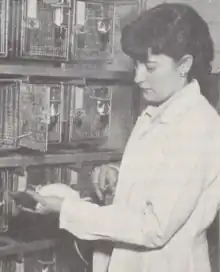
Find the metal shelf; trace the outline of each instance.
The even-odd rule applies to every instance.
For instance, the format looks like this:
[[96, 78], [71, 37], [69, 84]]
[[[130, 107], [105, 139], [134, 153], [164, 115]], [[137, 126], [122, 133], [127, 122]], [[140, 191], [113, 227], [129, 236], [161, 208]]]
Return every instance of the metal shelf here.
[[0, 76], [3, 78], [8, 77], [6, 78], [17, 77], [32, 77], [52, 79], [63, 81], [62, 80], [86, 79], [91, 80], [102, 80], [111, 81], [128, 82], [132, 82], [132, 73], [127, 71], [106, 70], [101, 67], [98, 69], [85, 69], [80, 66], [75, 65], [73, 68], [59, 68], [46, 66], [22, 65], [16, 65], [2, 64], [0, 67]]
[[[8, 237], [11, 241], [11, 245], [9, 245], [6, 247], [0, 247], [0, 257], [4, 257], [10, 255], [15, 255], [24, 253], [28, 252], [32, 252], [41, 250], [56, 246], [59, 242], [60, 244], [60, 239], [56, 238], [52, 239], [45, 239], [28, 242], [17, 241], [12, 239]], [[0, 240], [1, 242], [1, 238]]]
[[91, 162], [98, 163], [103, 163], [111, 161], [117, 161], [121, 159], [122, 155], [122, 151], [118, 150], [101, 151], [93, 151], [89, 152], [73, 150], [74, 151], [61, 151], [56, 153], [44, 154], [35, 153], [26, 155], [23, 154], [13, 153], [10, 152], [3, 156], [0, 156], [0, 168], [6, 168], [23, 167], [25, 168], [29, 166], [51, 165], [70, 164], [75, 164], [79, 165], [83, 163], [87, 163]]

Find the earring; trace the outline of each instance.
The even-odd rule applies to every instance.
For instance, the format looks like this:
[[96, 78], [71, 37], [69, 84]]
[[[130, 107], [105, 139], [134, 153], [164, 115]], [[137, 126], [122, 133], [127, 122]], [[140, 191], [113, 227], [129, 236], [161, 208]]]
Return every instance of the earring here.
[[186, 77], [187, 73], [185, 72], [181, 72], [180, 75], [182, 77]]

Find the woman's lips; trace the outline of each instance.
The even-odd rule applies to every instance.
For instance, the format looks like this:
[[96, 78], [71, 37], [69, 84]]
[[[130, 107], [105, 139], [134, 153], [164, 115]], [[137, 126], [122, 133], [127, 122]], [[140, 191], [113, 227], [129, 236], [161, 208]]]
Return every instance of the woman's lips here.
[[147, 88], [141, 87], [142, 91], [146, 93], [148, 93], [153, 90], [149, 88]]
[[150, 91], [152, 89], [143, 85], [145, 84], [139, 84], [139, 88], [140, 88], [144, 91]]

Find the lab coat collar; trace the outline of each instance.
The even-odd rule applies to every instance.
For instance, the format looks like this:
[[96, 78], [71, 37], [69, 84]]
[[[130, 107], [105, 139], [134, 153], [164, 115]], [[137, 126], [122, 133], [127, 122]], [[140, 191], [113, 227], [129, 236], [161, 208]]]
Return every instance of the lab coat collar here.
[[141, 116], [146, 115], [148, 115], [151, 119], [152, 123], [156, 121], [162, 123], [168, 123], [174, 119], [176, 117], [185, 112], [190, 108], [194, 106], [197, 100], [200, 96], [200, 87], [198, 82], [195, 78], [192, 82], [185, 86], [181, 91], [177, 93], [159, 107], [149, 106], [142, 112]]

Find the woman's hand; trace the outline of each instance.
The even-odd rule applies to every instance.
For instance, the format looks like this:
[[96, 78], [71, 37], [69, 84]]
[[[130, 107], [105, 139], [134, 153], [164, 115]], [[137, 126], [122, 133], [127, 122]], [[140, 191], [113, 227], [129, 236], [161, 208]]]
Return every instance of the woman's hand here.
[[92, 180], [95, 190], [96, 193], [99, 199], [100, 200], [104, 200], [105, 194], [107, 192], [113, 194], [114, 194], [118, 178], [119, 168], [115, 166], [112, 164], [107, 164], [97, 167], [95, 167], [92, 173]]
[[28, 190], [25, 192], [27, 193], [38, 203], [36, 206], [36, 212], [42, 213], [44, 214], [53, 212], [60, 213], [63, 201], [66, 197], [70, 197], [74, 199], [78, 199], [80, 198], [78, 192], [77, 192], [67, 185], [58, 183], [54, 183], [56, 184], [50, 184], [40, 187], [41, 188], [37, 191], [39, 192]]
[[38, 202], [36, 206], [36, 212], [43, 214], [52, 213], [60, 213], [60, 212], [64, 198], [59, 197], [55, 196], [43, 196], [33, 191], [27, 190], [26, 192], [37, 202]]

